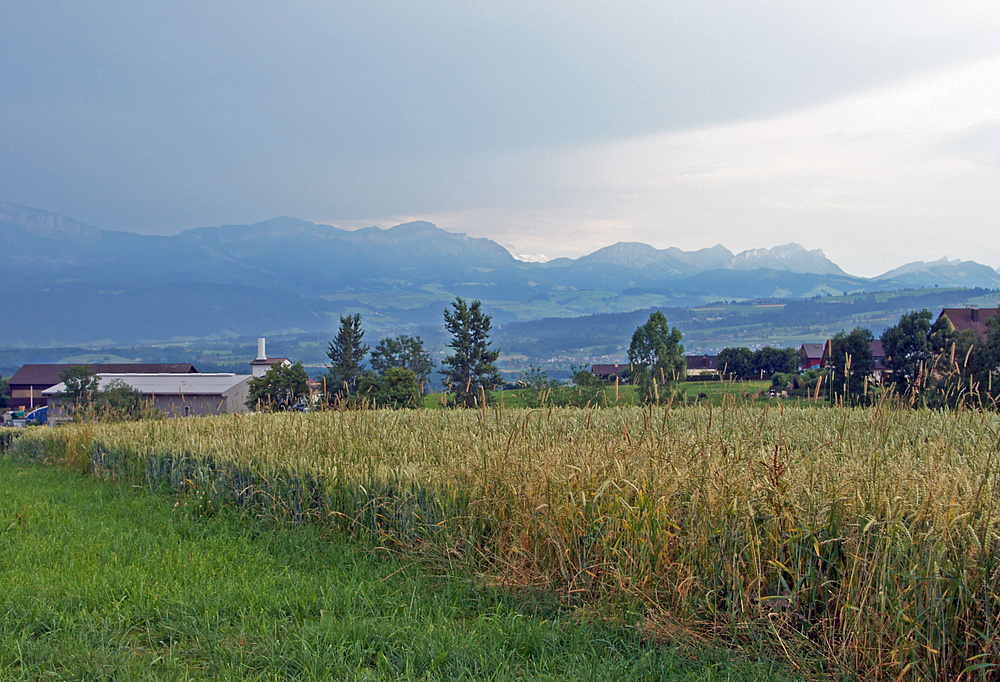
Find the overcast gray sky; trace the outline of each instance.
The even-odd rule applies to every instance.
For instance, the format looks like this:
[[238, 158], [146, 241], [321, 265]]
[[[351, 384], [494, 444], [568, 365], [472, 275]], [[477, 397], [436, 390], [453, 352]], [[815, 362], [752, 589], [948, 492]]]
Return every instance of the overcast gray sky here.
[[950, 256], [1000, 266], [1000, 2], [846, 1], [831, 4], [801, 0], [581, 2], [543, 0], [470, 3], [447, 0], [340, 2], [77, 0], [0, 1], [0, 199], [59, 212], [97, 227], [164, 234], [191, 227], [252, 222], [284, 214], [348, 228], [426, 218], [447, 229], [490, 237], [527, 255], [578, 256], [619, 240], [695, 249], [721, 243], [734, 251], [793, 242], [822, 250], [850, 273], [872, 276], [908, 261]]

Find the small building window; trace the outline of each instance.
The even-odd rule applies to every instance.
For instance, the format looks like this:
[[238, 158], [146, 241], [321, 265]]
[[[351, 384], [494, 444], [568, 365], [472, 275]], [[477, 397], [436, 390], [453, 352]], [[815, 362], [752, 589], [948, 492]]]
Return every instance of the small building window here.
[[184, 408], [184, 416], [187, 417], [188, 417], [190, 413], [190, 409], [189, 406], [185, 405]]

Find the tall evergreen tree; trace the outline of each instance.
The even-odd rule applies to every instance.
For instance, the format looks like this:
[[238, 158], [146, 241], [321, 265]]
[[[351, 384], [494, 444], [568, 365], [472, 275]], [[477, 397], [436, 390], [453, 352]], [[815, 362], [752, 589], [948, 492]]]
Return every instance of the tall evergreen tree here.
[[490, 349], [489, 333], [492, 325], [491, 317], [483, 312], [480, 300], [475, 300], [468, 304], [460, 297], [456, 297], [451, 309], [444, 312], [446, 330], [453, 336], [448, 345], [455, 353], [445, 358], [441, 372], [444, 376], [446, 388], [455, 395], [457, 404], [468, 406], [480, 404], [482, 400], [487, 399], [490, 391], [503, 383], [495, 363], [499, 356], [499, 351]]
[[356, 390], [362, 374], [361, 364], [370, 347], [362, 343], [364, 333], [361, 324], [361, 314], [340, 316], [340, 327], [336, 338], [329, 344], [327, 354], [330, 361], [327, 377], [327, 390], [332, 398], [343, 398]]

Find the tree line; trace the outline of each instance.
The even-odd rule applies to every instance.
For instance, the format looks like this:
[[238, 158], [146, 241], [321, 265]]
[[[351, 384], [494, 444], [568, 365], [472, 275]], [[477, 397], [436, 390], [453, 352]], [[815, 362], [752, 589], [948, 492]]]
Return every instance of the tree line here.
[[938, 408], [968, 406], [996, 409], [1000, 403], [1000, 314], [985, 322], [987, 332], [983, 340], [972, 330], [957, 331], [943, 316], [936, 321], [928, 309], [906, 312], [878, 337], [885, 355], [884, 365], [878, 366], [871, 348], [876, 338], [869, 329], [862, 327], [840, 331], [830, 339], [824, 366], [804, 373], [781, 368], [782, 362], [791, 365], [794, 349], [762, 349], [753, 354], [747, 349], [724, 349], [719, 356], [720, 369], [725, 367], [734, 378], [750, 378], [760, 373], [767, 375], [773, 370], [773, 382], [775, 386], [800, 388], [817, 397], [821, 395], [833, 401], [856, 405], [870, 404], [892, 397], [916, 407]]
[[[360, 314], [341, 315], [339, 330], [327, 349], [328, 365], [322, 379], [321, 403], [331, 407], [346, 408], [363, 406], [401, 408], [421, 406], [435, 365], [420, 336], [383, 337], [373, 350], [364, 341], [365, 334]], [[469, 301], [457, 296], [444, 314], [444, 327], [451, 337], [447, 345], [450, 350], [437, 371], [442, 377], [450, 405], [467, 407], [482, 406], [493, 402], [492, 392], [504, 384], [496, 364], [500, 351], [491, 346], [492, 318], [483, 311], [480, 300]], [[660, 403], [672, 399], [676, 383], [686, 375], [686, 360], [679, 330], [670, 326], [662, 312], [656, 311], [634, 332], [628, 350], [632, 382], [636, 385], [639, 398], [643, 403]], [[262, 377], [251, 380], [247, 406], [259, 410], [288, 410], [304, 407], [309, 397], [308, 377], [301, 362], [289, 366], [275, 365]], [[590, 404], [596, 401], [601, 384], [590, 371], [580, 368], [573, 375], [576, 393], [559, 393], [556, 401], [565, 404]], [[541, 371], [534, 371], [524, 385], [530, 388], [547, 391], [550, 398], [555, 387]]]
[[[401, 408], [414, 408], [422, 405], [435, 365], [420, 336], [404, 335], [382, 338], [373, 350], [364, 341], [365, 334], [360, 314], [340, 315], [340, 327], [326, 350], [329, 363], [323, 376], [322, 402], [329, 406], [344, 408], [363, 406]], [[502, 385], [502, 378], [496, 364], [500, 351], [491, 347], [492, 318], [484, 312], [480, 300], [467, 301], [461, 297], [457, 297], [444, 312], [444, 327], [451, 337], [447, 345], [452, 351], [444, 358], [440, 373], [453, 405], [472, 406], [487, 404], [492, 391]], [[309, 395], [308, 378], [301, 362], [288, 366], [275, 366], [264, 376], [251, 380], [247, 403], [252, 409], [287, 410], [301, 406]]]
[[1000, 314], [986, 321], [986, 334], [983, 340], [972, 330], [957, 330], [942, 316], [934, 323], [932, 313], [925, 309], [903, 314], [895, 325], [885, 329], [880, 338], [886, 357], [886, 370], [879, 384], [882, 390], [876, 393], [867, 389], [876, 370], [869, 343], [875, 338], [868, 329], [858, 328], [849, 333], [839, 333], [831, 342], [831, 357], [834, 372], [831, 390], [855, 404], [869, 403], [888, 392], [914, 406], [936, 408], [967, 406], [996, 409], [1000, 398], [1000, 381], [995, 381], [1000, 365]]

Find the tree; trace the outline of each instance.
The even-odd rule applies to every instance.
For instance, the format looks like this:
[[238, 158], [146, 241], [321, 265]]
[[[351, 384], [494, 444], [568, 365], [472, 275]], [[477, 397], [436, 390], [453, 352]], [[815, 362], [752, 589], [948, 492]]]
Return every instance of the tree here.
[[775, 347], [766, 346], [754, 352], [753, 363], [753, 373], [758, 376], [770, 376], [776, 373], [796, 373], [800, 367], [798, 352], [793, 348], [780, 349]]
[[420, 336], [413, 337], [404, 335], [393, 338], [388, 337], [381, 339], [371, 354], [371, 368], [380, 375], [384, 375], [390, 368], [399, 368], [413, 371], [417, 377], [422, 392], [427, 384], [434, 365], [429, 353], [425, 350], [423, 341]]
[[901, 317], [896, 325], [886, 328], [880, 337], [888, 359], [886, 364], [891, 371], [889, 379], [901, 393], [918, 392], [921, 388], [917, 382], [931, 370], [934, 354], [932, 335], [932, 313], [925, 309], [918, 312], [914, 311], [908, 312]]
[[82, 412], [89, 408], [99, 389], [99, 380], [96, 374], [89, 365], [78, 365], [69, 368], [58, 375], [66, 387], [61, 396], [71, 403], [74, 412]]
[[448, 390], [455, 395], [457, 405], [473, 406], [488, 398], [488, 392], [502, 384], [502, 377], [494, 364], [499, 356], [499, 351], [490, 349], [489, 333], [492, 325], [491, 317], [483, 312], [480, 300], [474, 300], [469, 304], [459, 296], [452, 302], [452, 311], [444, 310], [445, 328], [452, 336], [452, 340], [447, 344], [455, 353], [445, 358], [441, 372]]
[[293, 409], [309, 397], [308, 376], [301, 361], [290, 365], [278, 364], [273, 366], [262, 376], [250, 379], [248, 397], [245, 403], [249, 409], [264, 412], [285, 411]]
[[643, 402], [659, 402], [668, 395], [664, 388], [672, 385], [686, 375], [686, 360], [681, 342], [682, 336], [677, 327], [669, 328], [666, 318], [659, 310], [651, 314], [647, 322], [635, 330], [628, 351], [628, 357], [639, 393]]
[[9, 407], [10, 403], [10, 396], [9, 381], [1, 376], [0, 377], [0, 409]]
[[92, 410], [95, 417], [102, 420], [137, 420], [158, 414], [140, 392], [127, 384], [123, 380], [115, 378], [96, 392]]
[[718, 356], [718, 364], [719, 370], [729, 377], [737, 379], [748, 379], [754, 377], [754, 353], [749, 348], [743, 347], [731, 347], [722, 349]]
[[598, 376], [594, 374], [590, 368], [584, 365], [573, 365], [571, 368], [571, 379], [574, 386], [582, 388], [593, 388], [600, 389], [604, 388], [605, 384]]
[[421, 406], [423, 394], [418, 376], [413, 370], [400, 367], [390, 367], [380, 374], [373, 372], [367, 372], [363, 375], [357, 392], [377, 407], [385, 407], [394, 409], [405, 408], [416, 408]]
[[328, 368], [328, 389], [335, 397], [342, 398], [356, 390], [362, 373], [361, 363], [370, 348], [362, 343], [364, 332], [361, 326], [361, 314], [340, 316], [340, 327], [336, 338], [329, 343], [327, 355], [330, 360]]
[[858, 327], [848, 333], [841, 331], [834, 335], [831, 341], [830, 361], [833, 368], [833, 375], [830, 388], [838, 395], [855, 404], [867, 402], [869, 398], [867, 389], [868, 379], [874, 371], [875, 365], [870, 343], [875, 339], [870, 330]]

